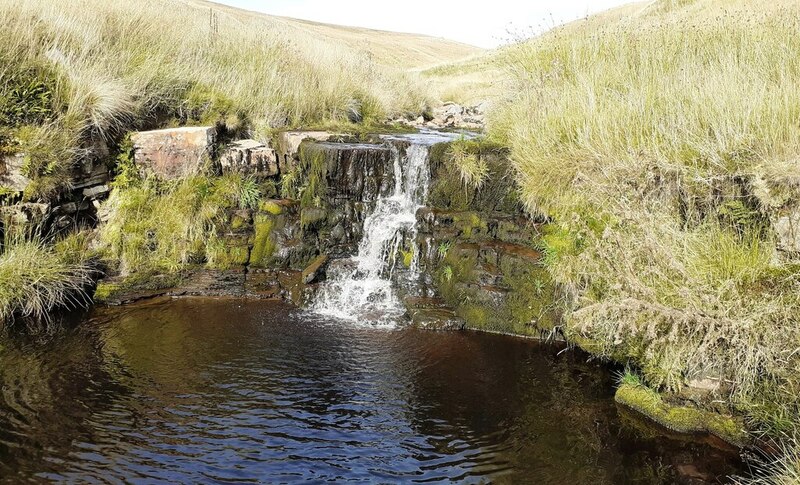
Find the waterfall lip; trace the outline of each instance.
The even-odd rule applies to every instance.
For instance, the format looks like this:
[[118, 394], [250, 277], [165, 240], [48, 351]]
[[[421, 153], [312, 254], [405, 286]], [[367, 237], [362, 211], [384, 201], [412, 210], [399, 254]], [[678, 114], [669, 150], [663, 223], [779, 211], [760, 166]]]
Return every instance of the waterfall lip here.
[[456, 132], [446, 132], [434, 130], [421, 130], [417, 133], [401, 134], [388, 134], [380, 135], [381, 139], [389, 141], [405, 141], [420, 145], [429, 146], [439, 143], [455, 141], [462, 138], [471, 139], [480, 136], [476, 133], [466, 131]]
[[322, 142], [314, 142], [314, 145], [329, 148], [342, 148], [364, 150], [384, 151], [389, 149], [384, 143], [352, 143], [346, 142], [324, 141]]

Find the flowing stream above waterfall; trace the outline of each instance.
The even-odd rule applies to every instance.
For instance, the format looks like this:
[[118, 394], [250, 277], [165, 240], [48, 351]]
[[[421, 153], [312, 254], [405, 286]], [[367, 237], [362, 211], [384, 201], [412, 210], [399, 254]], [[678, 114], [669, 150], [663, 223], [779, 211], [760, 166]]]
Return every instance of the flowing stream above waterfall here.
[[314, 313], [365, 324], [384, 326], [393, 326], [406, 312], [393, 284], [393, 271], [405, 256], [401, 251], [404, 242], [410, 245], [410, 258], [407, 279], [413, 280], [418, 271], [418, 249], [416, 245], [416, 211], [425, 204], [430, 180], [429, 149], [434, 144], [453, 140], [463, 135], [430, 132], [412, 135], [387, 136], [384, 141], [392, 147], [394, 158], [394, 189], [390, 195], [378, 199], [373, 210], [364, 219], [363, 236], [356, 255], [352, 259], [334, 262], [329, 270], [329, 279], [323, 284], [310, 308]]

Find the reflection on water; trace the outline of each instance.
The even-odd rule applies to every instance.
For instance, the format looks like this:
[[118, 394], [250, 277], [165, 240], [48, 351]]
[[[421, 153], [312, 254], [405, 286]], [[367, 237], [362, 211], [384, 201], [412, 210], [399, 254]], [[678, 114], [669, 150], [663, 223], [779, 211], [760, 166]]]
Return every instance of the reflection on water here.
[[178, 482], [249, 481], [275, 483], [310, 479], [375, 483], [456, 481], [461, 482], [588, 483], [715, 483], [736, 470], [736, 453], [695, 442], [659, 437], [618, 411], [612, 400], [612, 377], [580, 354], [509, 337], [472, 333], [434, 333], [412, 330], [379, 330], [326, 321], [277, 303], [200, 300], [178, 300], [96, 312], [89, 320], [42, 343], [7, 338], [0, 346], [0, 480], [10, 482], [51, 480], [83, 482], [101, 478], [108, 481]]

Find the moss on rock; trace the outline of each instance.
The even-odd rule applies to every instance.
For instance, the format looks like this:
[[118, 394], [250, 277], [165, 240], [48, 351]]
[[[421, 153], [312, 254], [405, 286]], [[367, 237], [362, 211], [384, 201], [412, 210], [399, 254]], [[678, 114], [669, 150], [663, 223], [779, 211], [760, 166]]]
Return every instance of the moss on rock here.
[[256, 216], [254, 224], [255, 232], [253, 244], [249, 259], [250, 266], [257, 267], [266, 267], [275, 252], [276, 246], [272, 233], [274, 222], [273, 218], [267, 215], [260, 214]]
[[116, 296], [123, 291], [123, 286], [115, 283], [110, 283], [102, 282], [97, 285], [93, 298], [96, 303], [107, 303], [114, 300]]
[[273, 200], [262, 200], [259, 204], [259, 211], [267, 213], [273, 215], [278, 215], [282, 214], [283, 210], [280, 204]]
[[623, 383], [618, 389], [615, 395], [616, 402], [641, 413], [661, 425], [671, 430], [682, 433], [709, 433], [727, 442], [740, 447], [745, 445], [748, 440], [748, 435], [743, 426], [731, 417], [687, 406], [672, 405], [665, 402], [661, 396], [655, 391], [642, 385]]

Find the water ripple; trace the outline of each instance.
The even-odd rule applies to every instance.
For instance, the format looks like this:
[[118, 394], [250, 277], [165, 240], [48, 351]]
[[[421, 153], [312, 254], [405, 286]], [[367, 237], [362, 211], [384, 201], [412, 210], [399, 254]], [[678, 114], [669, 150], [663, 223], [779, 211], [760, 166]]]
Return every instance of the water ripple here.
[[95, 315], [92, 325], [85, 325], [45, 343], [16, 343], [0, 350], [0, 482], [16, 483], [50, 481], [73, 483], [278, 483], [335, 481], [356, 483], [526, 481], [541, 483], [617, 483], [635, 480], [639, 483], [674, 483], [677, 465], [687, 462], [714, 477], [734, 470], [736, 455], [696, 443], [674, 442], [639, 433], [621, 422], [610, 395], [611, 378], [605, 370], [547, 347], [505, 337], [464, 333], [446, 334], [404, 330], [386, 331], [321, 320], [278, 304], [180, 300], [174, 302], [139, 306]]

